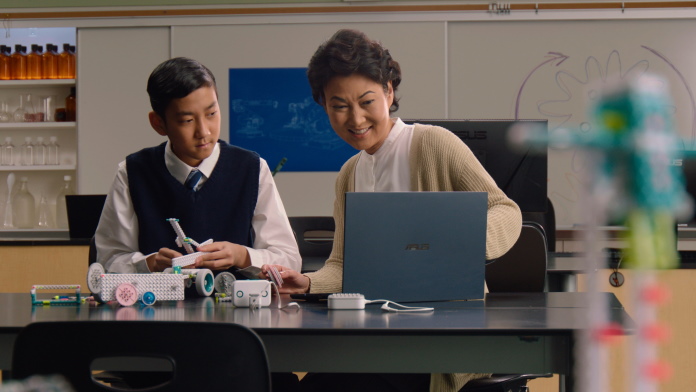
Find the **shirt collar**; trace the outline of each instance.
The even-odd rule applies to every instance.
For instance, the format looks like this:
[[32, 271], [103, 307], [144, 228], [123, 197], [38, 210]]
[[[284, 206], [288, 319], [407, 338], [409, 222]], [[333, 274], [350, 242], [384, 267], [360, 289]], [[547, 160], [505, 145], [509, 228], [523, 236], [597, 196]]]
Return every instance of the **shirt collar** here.
[[394, 124], [389, 133], [387, 137], [382, 145], [374, 154], [369, 154], [364, 150], [361, 151], [361, 155], [365, 157], [375, 158], [375, 159], [387, 153], [386, 151], [390, 150], [390, 146], [395, 143], [395, 142], [402, 133], [406, 125], [400, 118], [395, 118]]
[[[167, 141], [165, 148], [165, 164], [171, 175], [178, 181], [183, 184], [190, 172], [194, 168], [186, 164], [177, 157], [172, 150], [170, 141]], [[197, 168], [207, 178], [211, 177], [212, 172], [215, 167], [220, 155], [220, 150], [219, 143], [216, 144], [210, 156], [203, 160]]]

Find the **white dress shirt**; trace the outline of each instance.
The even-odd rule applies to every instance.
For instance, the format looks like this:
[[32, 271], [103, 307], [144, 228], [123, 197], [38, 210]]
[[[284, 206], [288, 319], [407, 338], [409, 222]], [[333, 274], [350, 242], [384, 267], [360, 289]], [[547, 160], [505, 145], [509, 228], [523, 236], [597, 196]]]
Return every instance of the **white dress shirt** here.
[[411, 190], [410, 175], [409, 154], [413, 132], [413, 125], [407, 125], [401, 119], [396, 118], [395, 123], [385, 141], [374, 154], [369, 154], [364, 150], [360, 151], [355, 171], [355, 192], [395, 192]]
[[[115, 179], [109, 192], [95, 236], [97, 251], [97, 259], [109, 273], [150, 273], [145, 259], [149, 256], [139, 252], [138, 240], [139, 232], [138, 222], [130, 196], [126, 164], [125, 160], [119, 164]], [[301, 259], [294, 236], [267, 162], [260, 158], [259, 191], [257, 201], [251, 224], [255, 234], [253, 247], [247, 247], [252, 265], [260, 267], [264, 264], [280, 264], [299, 271], [301, 267]], [[172, 151], [168, 141], [165, 150], [165, 165], [174, 178], [183, 184], [192, 168], [179, 159]], [[195, 190], [203, 186], [217, 164], [220, 153], [219, 145], [216, 145], [210, 156], [201, 162], [198, 168], [203, 175]], [[185, 253], [184, 248], [175, 250]], [[172, 229], [172, 237], [177, 236]]]

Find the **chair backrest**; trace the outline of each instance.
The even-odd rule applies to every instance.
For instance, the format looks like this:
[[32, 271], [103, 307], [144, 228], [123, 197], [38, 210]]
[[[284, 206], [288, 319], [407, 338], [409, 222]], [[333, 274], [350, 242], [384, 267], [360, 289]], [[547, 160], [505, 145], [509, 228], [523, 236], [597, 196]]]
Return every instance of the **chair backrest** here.
[[486, 281], [489, 292], [543, 292], [545, 287], [547, 260], [547, 242], [542, 230], [535, 222], [523, 222], [521, 233], [516, 243], [505, 255], [486, 265]]
[[97, 252], [96, 247], [95, 236], [93, 236], [90, 240], [89, 246], [88, 261], [88, 265], [90, 265], [96, 262], [97, 260]]
[[12, 374], [16, 379], [23, 379], [32, 375], [58, 374], [64, 376], [77, 391], [100, 390], [119, 390], [102, 385], [93, 379], [93, 370], [120, 370], [112, 369], [94, 368], [94, 361], [107, 361], [119, 358], [128, 363], [144, 363], [154, 358], [171, 365], [171, 378], [159, 385], [140, 390], [155, 391], [176, 391], [187, 390], [216, 391], [225, 390], [270, 392], [270, 372], [264, 345], [256, 333], [247, 327], [231, 323], [190, 322], [124, 321], [68, 321], [64, 322], [39, 322], [30, 324], [21, 330], [15, 342], [13, 355]]
[[547, 242], [547, 247], [549, 252], [556, 252], [556, 227], [555, 212], [553, 204], [551, 200], [547, 198], [547, 212], [522, 212], [524, 222], [525, 221], [531, 221], [539, 223], [543, 227]]
[[[295, 216], [289, 218], [290, 223], [296, 238], [300, 254], [303, 260], [302, 272], [307, 272], [314, 271], [322, 267], [327, 258], [330, 256], [333, 245], [333, 233], [335, 230], [335, 223], [333, 217], [329, 216]], [[307, 234], [313, 232], [325, 232], [320, 238], [309, 236]]]

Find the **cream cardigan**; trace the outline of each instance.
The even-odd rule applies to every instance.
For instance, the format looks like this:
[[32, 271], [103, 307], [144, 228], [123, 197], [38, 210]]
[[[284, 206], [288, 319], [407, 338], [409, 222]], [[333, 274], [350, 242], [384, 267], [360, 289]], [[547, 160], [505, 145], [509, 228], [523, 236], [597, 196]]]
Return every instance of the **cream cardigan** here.
[[[488, 209], [486, 251], [486, 259], [495, 259], [506, 253], [513, 246], [520, 234], [522, 219], [519, 207], [502, 192], [471, 151], [456, 135], [443, 128], [427, 125], [415, 124], [409, 156], [411, 187], [413, 191], [481, 191], [488, 192]], [[334, 218], [336, 227], [331, 255], [322, 268], [315, 272], [306, 274], [311, 280], [310, 292], [315, 293], [342, 292], [342, 285], [345, 193], [354, 191], [356, 154], [344, 164], [338, 175], [335, 187]], [[469, 380], [483, 377], [487, 374], [465, 374], [436, 374], [431, 379], [431, 391], [457, 391]]]

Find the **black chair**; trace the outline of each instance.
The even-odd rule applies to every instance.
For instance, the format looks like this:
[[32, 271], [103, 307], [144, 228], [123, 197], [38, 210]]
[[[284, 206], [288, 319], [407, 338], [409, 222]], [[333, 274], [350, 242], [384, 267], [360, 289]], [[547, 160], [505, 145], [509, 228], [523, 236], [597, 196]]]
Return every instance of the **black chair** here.
[[90, 240], [89, 246], [88, 261], [88, 265], [90, 265], [96, 262], [97, 260], [97, 251], [96, 247], [95, 236], [91, 236], [93, 237]]
[[544, 377], [552, 377], [552, 374], [495, 374], [490, 378], [474, 380], [467, 383], [459, 392], [528, 392], [527, 382], [532, 379]]
[[302, 272], [312, 272], [321, 268], [330, 255], [333, 245], [333, 233], [335, 230], [335, 223], [333, 217], [327, 216], [297, 216], [295, 217], [289, 217], [290, 224], [295, 235], [302, 261]]
[[160, 384], [139, 387], [139, 391], [216, 391], [229, 390], [269, 392], [271, 384], [268, 361], [263, 343], [255, 332], [246, 327], [231, 323], [131, 321], [71, 321], [67, 322], [39, 322], [30, 324], [21, 330], [14, 344], [12, 371], [13, 378], [24, 379], [33, 375], [63, 375], [76, 391], [92, 391], [96, 390], [115, 391], [122, 390], [100, 383], [94, 376], [99, 371], [124, 371], [108, 367], [120, 358], [118, 366], [127, 365], [136, 366], [136, 371], [125, 369], [130, 373], [136, 373], [145, 362], [157, 367]]
[[521, 233], [517, 241], [507, 253], [494, 261], [486, 265], [486, 282], [490, 292], [544, 292], [547, 263], [547, 241], [541, 228], [535, 222], [523, 222]]
[[547, 248], [549, 252], [556, 252], [556, 229], [555, 210], [552, 201], [547, 198], [547, 212], [523, 212], [522, 215], [524, 221], [530, 222], [535, 222], [541, 225], [546, 236], [547, 242]]
[[[490, 292], [543, 292], [545, 287], [547, 254], [547, 241], [541, 226], [534, 222], [523, 222], [522, 228], [519, 239], [506, 254], [486, 265], [486, 282]], [[527, 392], [527, 382], [532, 379], [552, 376], [552, 374], [494, 374], [489, 378], [469, 381], [459, 392]]]

